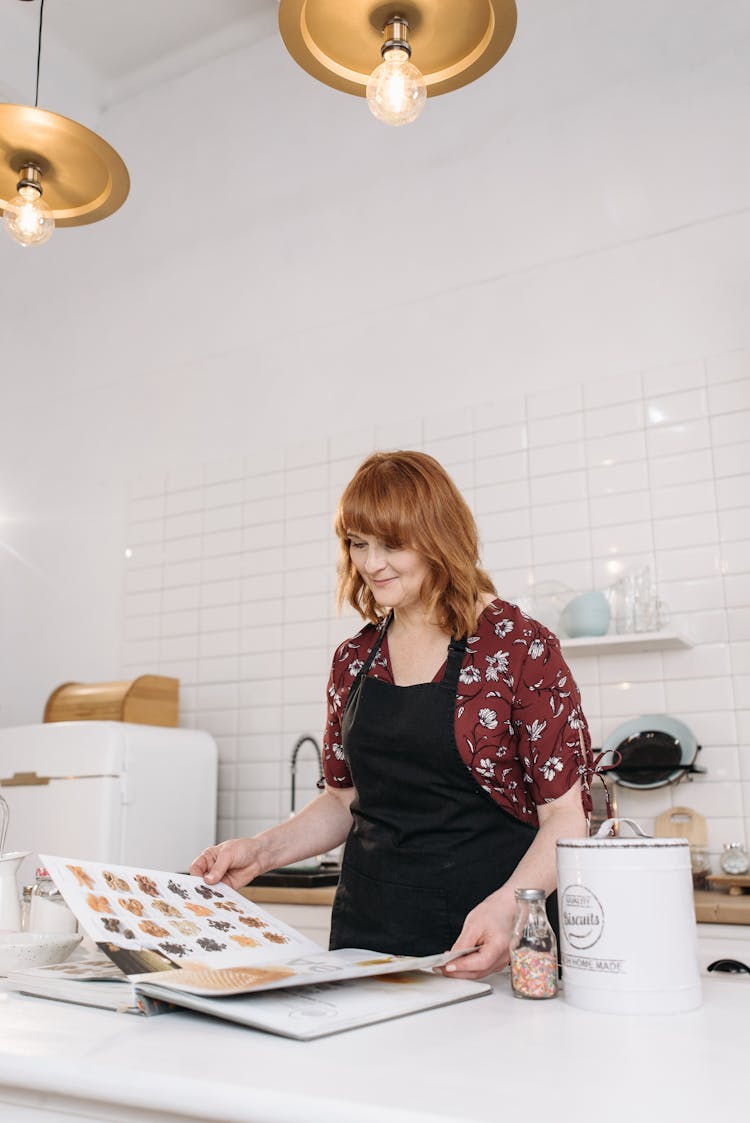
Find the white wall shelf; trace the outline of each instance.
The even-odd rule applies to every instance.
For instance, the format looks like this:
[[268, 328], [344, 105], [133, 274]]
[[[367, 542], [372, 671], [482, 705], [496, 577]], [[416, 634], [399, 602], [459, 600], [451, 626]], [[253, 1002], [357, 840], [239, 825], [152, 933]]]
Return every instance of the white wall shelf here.
[[573, 655], [595, 655], [639, 653], [660, 650], [672, 650], [692, 647], [691, 641], [679, 633], [664, 631], [652, 632], [617, 634], [608, 634], [603, 636], [571, 638], [560, 637], [561, 646], [564, 651]]

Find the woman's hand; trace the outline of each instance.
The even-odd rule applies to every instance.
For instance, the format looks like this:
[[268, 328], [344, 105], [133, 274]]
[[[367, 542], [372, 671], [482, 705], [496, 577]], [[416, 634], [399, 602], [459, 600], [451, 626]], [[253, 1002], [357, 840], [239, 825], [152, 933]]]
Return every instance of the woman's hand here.
[[190, 875], [202, 877], [209, 885], [222, 881], [234, 889], [240, 889], [269, 868], [263, 861], [264, 846], [256, 838], [241, 838], [228, 840], [218, 845], [208, 847], [194, 860], [189, 869]]
[[491, 973], [499, 971], [509, 963], [509, 941], [515, 914], [515, 902], [512, 892], [509, 898], [502, 890], [482, 901], [467, 915], [462, 929], [451, 950], [459, 950], [477, 946], [479, 950], [468, 954], [438, 969], [442, 973], [456, 978], [479, 979]]

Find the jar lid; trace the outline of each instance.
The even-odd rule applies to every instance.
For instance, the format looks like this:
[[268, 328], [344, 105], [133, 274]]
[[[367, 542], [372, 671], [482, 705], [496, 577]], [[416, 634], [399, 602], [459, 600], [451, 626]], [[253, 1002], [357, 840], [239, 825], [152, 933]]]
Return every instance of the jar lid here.
[[515, 891], [515, 896], [516, 900], [524, 900], [528, 901], [545, 900], [547, 895], [543, 889], [523, 888], [517, 888]]

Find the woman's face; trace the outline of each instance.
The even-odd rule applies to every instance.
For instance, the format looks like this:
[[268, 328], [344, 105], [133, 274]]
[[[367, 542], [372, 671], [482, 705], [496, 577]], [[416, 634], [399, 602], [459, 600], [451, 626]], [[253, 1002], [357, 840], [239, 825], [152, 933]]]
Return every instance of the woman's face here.
[[410, 548], [392, 548], [373, 536], [350, 532], [348, 536], [350, 541], [349, 552], [351, 561], [372, 593], [377, 604], [382, 607], [401, 609], [419, 604], [424, 581], [428, 574], [428, 567], [423, 555]]

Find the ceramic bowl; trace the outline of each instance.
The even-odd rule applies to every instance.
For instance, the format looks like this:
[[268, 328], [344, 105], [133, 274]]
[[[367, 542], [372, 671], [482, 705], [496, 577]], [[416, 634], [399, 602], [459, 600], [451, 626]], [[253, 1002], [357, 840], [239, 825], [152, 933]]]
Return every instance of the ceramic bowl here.
[[560, 618], [560, 626], [564, 634], [571, 638], [606, 635], [610, 621], [610, 606], [605, 594], [599, 591], [590, 591], [573, 598], [564, 608]]
[[11, 971], [33, 967], [38, 967], [61, 962], [67, 958], [82, 940], [82, 935], [66, 933], [6, 932], [0, 934], [0, 975], [8, 975]]

